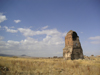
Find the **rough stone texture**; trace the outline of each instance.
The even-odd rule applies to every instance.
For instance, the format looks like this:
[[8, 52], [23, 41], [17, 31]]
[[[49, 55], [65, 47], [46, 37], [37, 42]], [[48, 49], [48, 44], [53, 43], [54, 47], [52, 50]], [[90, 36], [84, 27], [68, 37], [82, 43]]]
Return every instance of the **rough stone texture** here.
[[65, 47], [63, 49], [63, 58], [68, 59], [73, 59], [71, 60], [76, 59], [83, 59], [84, 58], [83, 53], [83, 52], [79, 39], [79, 37], [75, 31], [70, 30], [65, 37]]

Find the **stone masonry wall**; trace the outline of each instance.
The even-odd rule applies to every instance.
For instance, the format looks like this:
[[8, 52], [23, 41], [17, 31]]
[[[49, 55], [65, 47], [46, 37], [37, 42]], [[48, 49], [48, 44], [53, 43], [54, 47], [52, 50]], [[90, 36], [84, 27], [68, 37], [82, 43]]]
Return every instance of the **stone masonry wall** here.
[[71, 60], [76, 59], [83, 59], [83, 51], [80, 43], [79, 38], [76, 32], [71, 30], [70, 30], [65, 37], [65, 46], [63, 50], [63, 58], [68, 59], [73, 59]]

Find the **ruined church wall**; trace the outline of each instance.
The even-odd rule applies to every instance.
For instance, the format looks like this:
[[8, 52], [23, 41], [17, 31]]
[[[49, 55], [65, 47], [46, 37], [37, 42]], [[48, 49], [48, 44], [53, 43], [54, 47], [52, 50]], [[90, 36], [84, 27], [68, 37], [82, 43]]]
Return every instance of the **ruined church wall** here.
[[81, 47], [80, 40], [79, 42], [79, 37], [76, 32], [75, 32], [71, 30], [70, 30], [65, 37], [65, 46], [63, 50], [63, 57], [66, 59], [73, 59], [71, 60], [76, 59], [83, 59], [83, 51]]
[[72, 46], [73, 45], [72, 36], [71, 35], [67, 35], [65, 38], [65, 47], [69, 45]]

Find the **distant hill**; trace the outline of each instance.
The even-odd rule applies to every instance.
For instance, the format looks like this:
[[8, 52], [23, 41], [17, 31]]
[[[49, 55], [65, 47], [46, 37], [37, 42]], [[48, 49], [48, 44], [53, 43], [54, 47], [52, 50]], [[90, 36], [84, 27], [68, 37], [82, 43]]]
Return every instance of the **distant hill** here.
[[2, 54], [0, 54], [0, 56], [6, 56], [10, 57], [14, 56], [14, 55]]
[[[17, 55], [13, 55], [5, 54], [0, 54], [0, 56], [3, 56], [12, 57]], [[19, 57], [31, 57], [29, 56], [28, 56], [24, 54], [22, 55], [16, 56]]]
[[22, 54], [24, 55], [20, 55], [23, 56], [28, 56], [26, 55]]

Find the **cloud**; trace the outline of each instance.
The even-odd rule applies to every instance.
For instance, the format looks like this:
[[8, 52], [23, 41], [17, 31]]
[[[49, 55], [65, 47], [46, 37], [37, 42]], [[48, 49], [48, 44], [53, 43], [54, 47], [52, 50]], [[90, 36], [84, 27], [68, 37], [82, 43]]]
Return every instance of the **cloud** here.
[[25, 28], [18, 28], [19, 31], [25, 36], [31, 36], [36, 35], [33, 33], [35, 32], [30, 29], [28, 27], [27, 29]]
[[11, 27], [9, 28], [16, 28], [13, 26]]
[[88, 38], [91, 40], [100, 40], [100, 36], [97, 36], [93, 37]]
[[1, 29], [1, 25], [0, 27]]
[[57, 52], [54, 54], [62, 54], [62, 52]]
[[[21, 40], [22, 41], [16, 41], [12, 40], [4, 41], [1, 40], [0, 42], [2, 42], [0, 46], [1, 53], [5, 53], [12, 54], [12, 55], [16, 53], [16, 55], [26, 54], [26, 55], [39, 57], [42, 56], [40, 57], [45, 57], [56, 56], [54, 55], [58, 56], [62, 56], [63, 53], [60, 52], [63, 52], [64, 45], [65, 41], [64, 43], [64, 37], [62, 36], [66, 34], [61, 32], [60, 32], [56, 29], [52, 29], [40, 30], [36, 31], [29, 29], [31, 28], [24, 29], [26, 28], [18, 28], [18, 32], [19, 30], [25, 37], [26, 35], [26, 38]], [[37, 36], [42, 37], [42, 40], [39, 40], [36, 38], [30, 36], [36, 36], [39, 35]], [[6, 30], [10, 29], [9, 28], [5, 26]], [[45, 35], [43, 34], [47, 35], [44, 37], [40, 36], [43, 35]]]
[[21, 20], [14, 20], [15, 23], [17, 23], [21, 22]]
[[10, 40], [8, 40], [7, 43], [7, 45], [12, 46], [20, 45], [18, 44], [21, 42]]
[[8, 19], [5, 17], [7, 16], [3, 15], [3, 13], [0, 13], [0, 23]]
[[41, 28], [43, 30], [49, 27], [47, 26], [45, 26]]
[[59, 35], [60, 36], [61, 35], [62, 37], [62, 33], [58, 31], [56, 30], [58, 29], [53, 29], [43, 30], [39, 31], [38, 29], [38, 31], [34, 31], [28, 28], [27, 29], [23, 28], [18, 28], [18, 29], [24, 36], [28, 36], [41, 35], [45, 34], [48, 35], [52, 35], [50, 36], [55, 35]]
[[23, 35], [27, 37], [32, 36], [40, 35], [40, 36], [45, 34], [46, 35], [45, 39], [44, 37], [42, 42], [47, 44], [48, 45], [53, 44], [57, 45], [62, 44], [64, 44], [64, 41], [62, 37], [63, 37], [67, 34], [59, 32], [57, 29], [53, 29], [43, 30], [39, 31], [38, 29], [38, 31], [34, 31], [28, 28], [29, 29], [22, 28], [18, 28], [18, 29]]
[[[61, 53], [64, 45], [65, 44], [61, 42], [65, 42], [60, 38], [58, 37], [56, 40], [55, 37], [51, 37], [51, 38], [47, 36], [42, 40], [40, 41], [30, 37], [27, 37], [26, 39], [19, 41], [8, 40], [7, 42], [1, 40], [0, 43], [0, 47], [1, 53], [5, 53], [12, 54], [13, 56], [13, 54], [17, 55], [21, 54], [19, 55], [24, 54], [31, 56], [40, 57], [41, 56], [42, 57], [55, 56], [55, 54], [61, 56], [62, 56], [62, 53], [58, 54], [60, 53], [56, 53], [60, 51]], [[58, 43], [60, 44], [55, 44]]]
[[100, 44], [100, 41], [93, 41], [90, 43], [95, 44]]
[[0, 36], [0, 40], [4, 39], [4, 37], [2, 36]]
[[94, 37], [89, 37], [90, 40], [95, 40], [90, 42], [92, 44], [100, 44], [100, 36], [96, 36]]
[[67, 34], [67, 32], [65, 32], [61, 34], [63, 35], [61, 36], [65, 37]]
[[64, 44], [64, 41], [62, 37], [66, 34], [64, 33], [59, 32], [57, 29], [51, 29], [39, 31], [34, 31], [28, 28], [29, 29], [22, 28], [18, 28], [18, 29], [23, 35], [27, 37], [32, 36], [40, 35], [40, 36], [44, 34], [46, 34], [46, 36], [47, 37], [43, 38], [43, 43], [47, 42], [45, 43], [49, 44], [53, 44], [57, 45], [60, 44]]
[[16, 33], [19, 31], [12, 29], [10, 29], [6, 26], [3, 27], [5, 28], [7, 32]]

